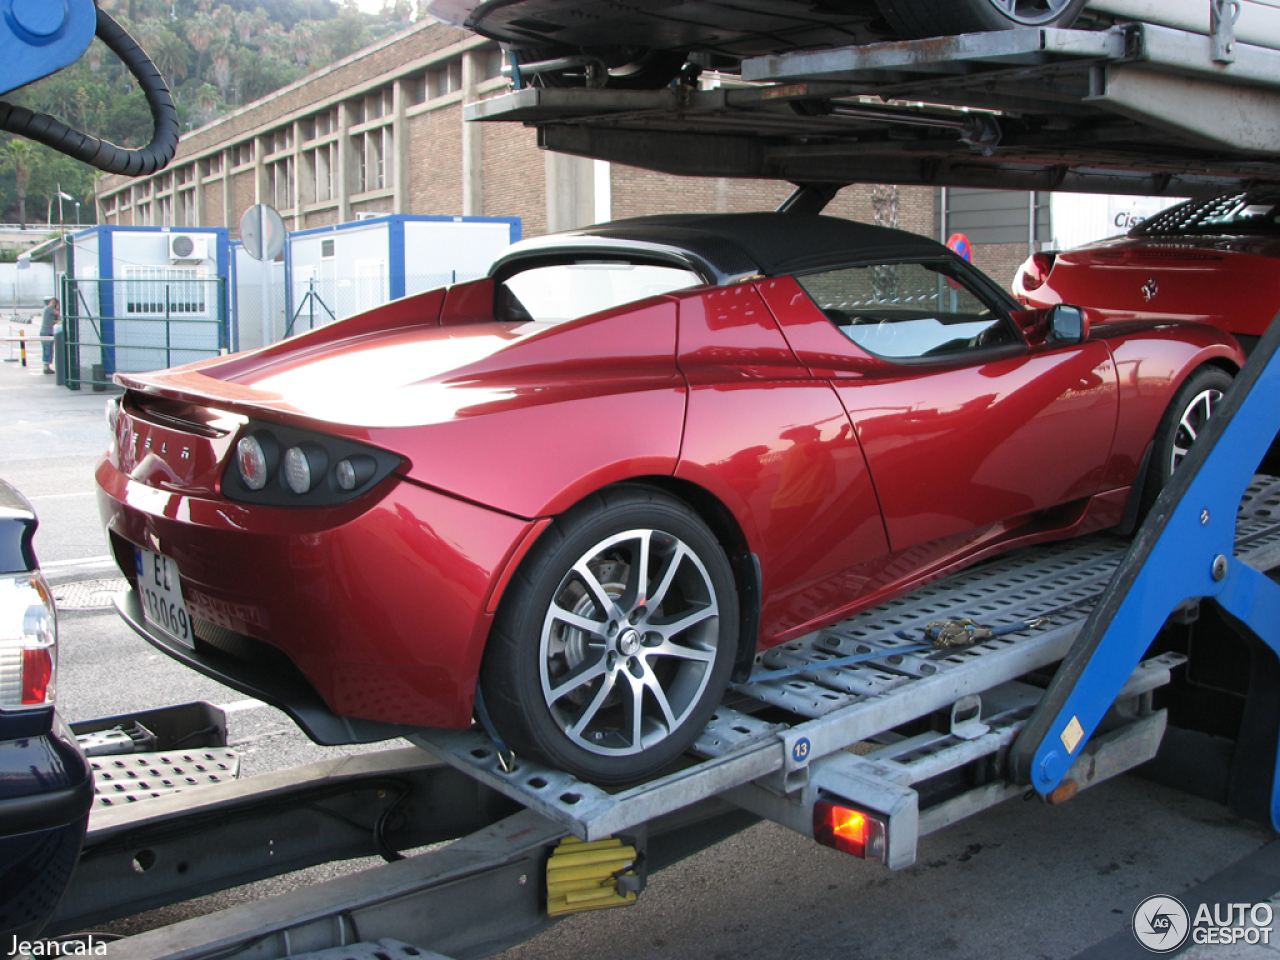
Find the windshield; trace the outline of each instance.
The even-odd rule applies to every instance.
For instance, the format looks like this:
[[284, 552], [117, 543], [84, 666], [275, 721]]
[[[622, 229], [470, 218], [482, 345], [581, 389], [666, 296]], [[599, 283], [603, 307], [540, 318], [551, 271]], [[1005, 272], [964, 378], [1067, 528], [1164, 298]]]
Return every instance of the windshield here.
[[560, 323], [650, 297], [699, 285], [705, 282], [693, 271], [671, 266], [631, 263], [623, 261], [577, 261], [570, 263], [537, 266], [513, 275], [500, 284], [497, 294], [497, 319], [502, 321]]

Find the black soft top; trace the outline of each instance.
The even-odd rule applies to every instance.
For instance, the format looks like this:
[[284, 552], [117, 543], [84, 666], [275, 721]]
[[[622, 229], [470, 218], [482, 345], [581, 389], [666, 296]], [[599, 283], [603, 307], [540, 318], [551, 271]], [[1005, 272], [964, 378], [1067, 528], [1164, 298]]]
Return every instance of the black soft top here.
[[686, 252], [714, 270], [717, 282], [753, 274], [780, 276], [841, 264], [881, 260], [930, 259], [953, 256], [942, 244], [918, 235], [899, 230], [826, 216], [763, 212], [732, 214], [682, 214], [649, 216], [595, 225], [520, 243], [498, 261], [499, 265], [519, 257], [552, 255], [556, 251], [589, 250], [594, 239], [604, 240], [612, 247], [628, 244]]

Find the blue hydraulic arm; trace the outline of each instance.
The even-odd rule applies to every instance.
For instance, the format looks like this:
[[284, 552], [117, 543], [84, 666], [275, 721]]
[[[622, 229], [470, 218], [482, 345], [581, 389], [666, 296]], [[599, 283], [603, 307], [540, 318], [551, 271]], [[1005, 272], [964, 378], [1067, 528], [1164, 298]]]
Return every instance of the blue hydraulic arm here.
[[[1231, 618], [1250, 628], [1267, 646], [1280, 655], [1280, 586], [1233, 556], [1237, 509], [1258, 465], [1280, 429], [1280, 361], [1274, 360], [1280, 343], [1280, 319], [1278, 315], [1153, 508], [1113, 579], [1089, 617], [1010, 754], [1010, 770], [1014, 778], [1046, 795], [1058, 787], [1169, 615], [1186, 599], [1213, 598]], [[1273, 780], [1270, 809], [1273, 826], [1280, 830], [1280, 780]]]
[[0, 0], [0, 62], [7, 66], [0, 81], [0, 94], [4, 94], [34, 81], [50, 75], [78, 60], [88, 48], [96, 32], [97, 15], [94, 0]]
[[167, 165], [176, 152], [179, 130], [177, 111], [167, 85], [154, 64], [123, 29], [91, 0], [0, 0], [0, 63], [5, 64], [0, 84], [0, 96], [54, 73], [75, 62], [85, 53], [95, 36], [117, 55], [134, 76], [147, 100], [155, 126], [151, 142], [138, 150], [123, 148], [71, 128], [54, 118], [0, 101], [0, 130], [32, 139], [106, 172], [134, 176], [151, 174]]

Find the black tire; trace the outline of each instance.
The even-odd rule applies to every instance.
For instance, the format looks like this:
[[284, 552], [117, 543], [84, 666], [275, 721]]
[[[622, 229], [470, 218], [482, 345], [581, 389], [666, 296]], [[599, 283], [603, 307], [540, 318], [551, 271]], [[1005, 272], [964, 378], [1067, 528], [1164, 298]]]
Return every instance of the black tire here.
[[543, 534], [512, 580], [494, 621], [481, 670], [481, 689], [492, 721], [517, 756], [530, 756], [600, 786], [621, 786], [649, 779], [676, 759], [702, 731], [722, 697], [735, 657], [738, 633], [738, 599], [732, 572], [722, 547], [700, 517], [679, 501], [642, 487], [626, 486], [599, 492], [558, 518]]
[[901, 39], [913, 39], [1027, 27], [1070, 27], [1088, 0], [876, 0], [882, 13]]
[[1143, 490], [1142, 517], [1146, 514], [1170, 479], [1196, 437], [1200, 433], [1233, 381], [1232, 375], [1221, 368], [1205, 366], [1196, 370], [1186, 379], [1178, 390], [1162, 418], [1155, 437], [1147, 477]]

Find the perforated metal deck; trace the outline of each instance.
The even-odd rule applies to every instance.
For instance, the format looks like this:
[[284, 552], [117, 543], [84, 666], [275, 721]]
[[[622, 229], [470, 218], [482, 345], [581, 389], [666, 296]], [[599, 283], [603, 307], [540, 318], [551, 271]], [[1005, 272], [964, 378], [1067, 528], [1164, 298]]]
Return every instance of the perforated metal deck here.
[[[1126, 539], [1103, 535], [1021, 550], [979, 566], [760, 655], [750, 682], [735, 685], [691, 750], [701, 762], [641, 785], [614, 794], [520, 757], [510, 773], [501, 769], [492, 741], [480, 730], [429, 731], [410, 738], [442, 759], [588, 840], [612, 834], [753, 780], [780, 774], [783, 788], [817, 759], [884, 734], [903, 724], [1052, 665], [1063, 657], [1128, 548]], [[1259, 476], [1241, 501], [1236, 555], [1259, 570], [1280, 565], [1280, 479]], [[1048, 625], [1018, 630], [961, 650], [908, 652], [930, 621], [968, 616], [993, 629], [1048, 617]], [[931, 747], [913, 758], [900, 746], [876, 758], [899, 765], [926, 760], [928, 766], [900, 778], [914, 783], [939, 766], [938, 748]], [[1021, 708], [1002, 722], [1001, 744], [1010, 741], [1031, 710]], [[880, 651], [884, 655], [844, 666], [823, 666], [828, 660]], [[757, 717], [778, 707], [792, 715], [789, 723], [772, 723]], [[785, 671], [785, 678], [769, 679], [770, 672]]]

